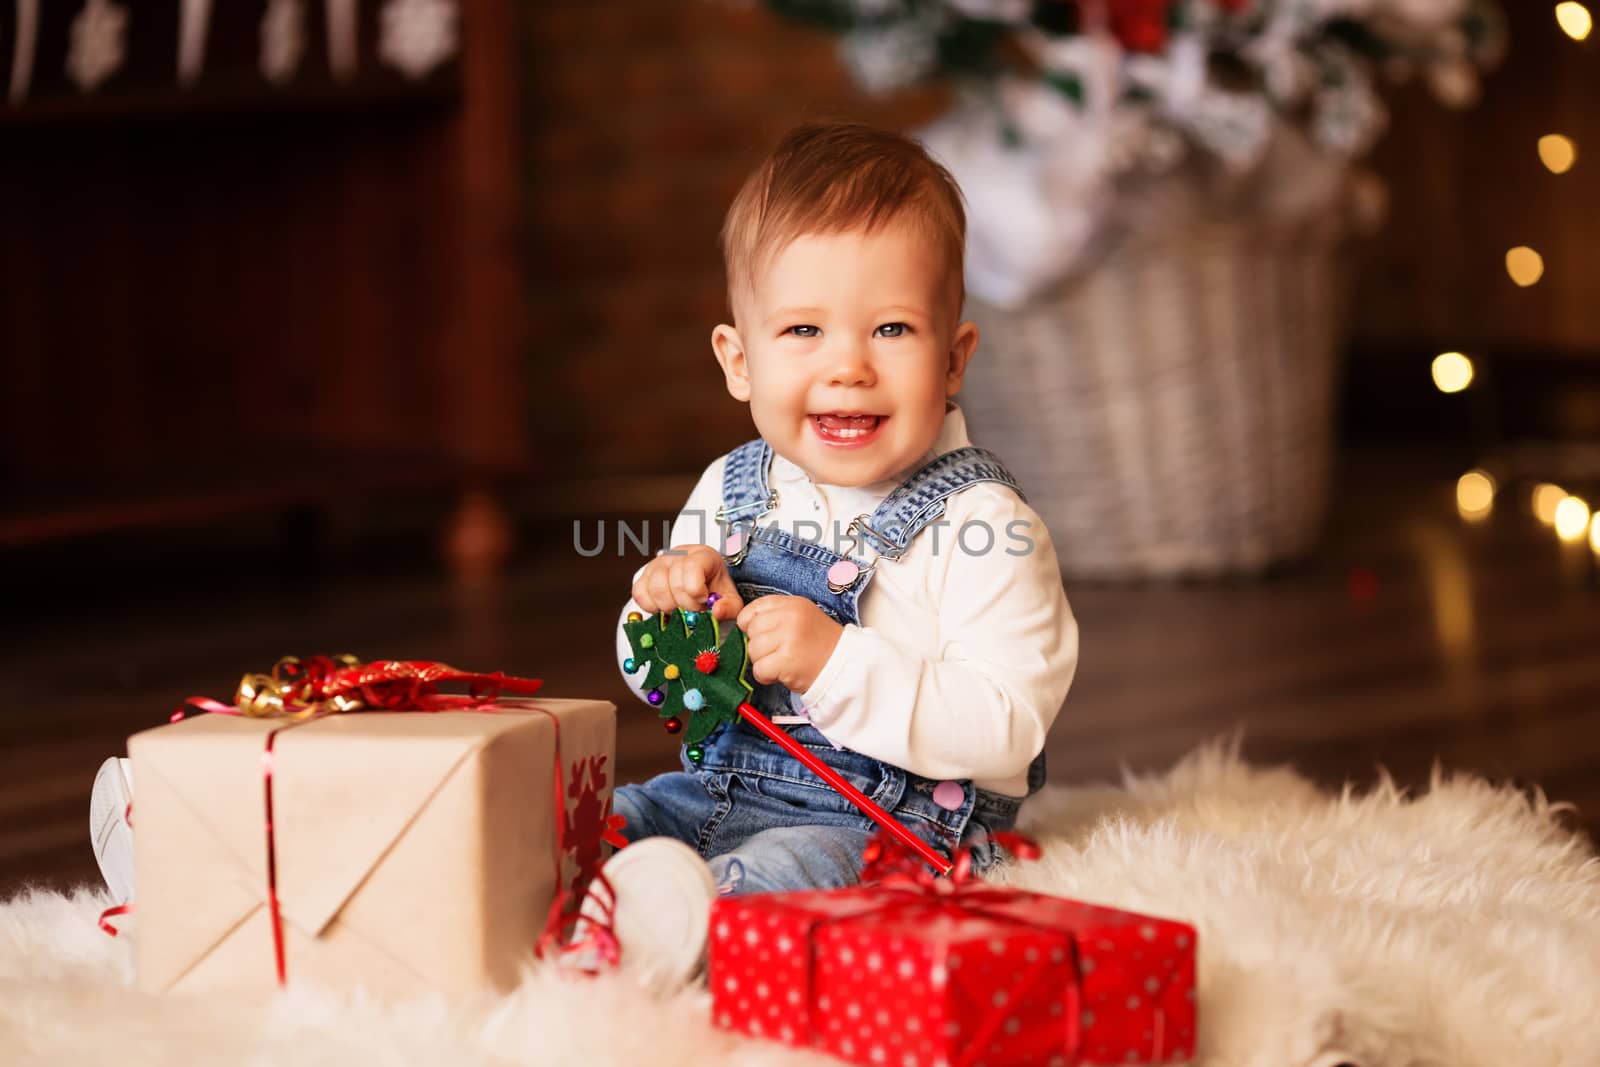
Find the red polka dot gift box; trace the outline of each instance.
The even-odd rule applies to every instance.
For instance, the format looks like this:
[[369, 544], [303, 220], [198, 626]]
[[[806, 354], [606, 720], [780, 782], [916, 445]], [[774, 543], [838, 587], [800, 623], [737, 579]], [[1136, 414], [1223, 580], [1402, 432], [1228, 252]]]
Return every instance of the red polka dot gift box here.
[[763, 894], [719, 899], [714, 906], [709, 960], [713, 1021], [721, 1028], [815, 1050], [870, 1067], [999, 1067], [1184, 1063], [1192, 1058], [1196, 1038], [1195, 931], [1187, 924], [1033, 893], [925, 878], [840, 890]]

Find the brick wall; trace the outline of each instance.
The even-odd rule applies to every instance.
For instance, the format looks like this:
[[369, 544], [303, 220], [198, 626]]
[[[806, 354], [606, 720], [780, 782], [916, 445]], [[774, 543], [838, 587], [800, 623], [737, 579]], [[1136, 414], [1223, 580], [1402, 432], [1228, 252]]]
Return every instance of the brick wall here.
[[[222, 77], [219, 86], [48, 99], [0, 114], [0, 514], [0, 544], [24, 536], [13, 517], [33, 518], [27, 536], [56, 536], [63, 514], [94, 528], [175, 520], [252, 495], [266, 501], [311, 479], [339, 481], [323, 464], [359, 464], [361, 480], [389, 484], [397, 453], [467, 473], [528, 469], [523, 421], [521, 200], [518, 179], [520, 50], [513, 47], [513, 0], [479, 0], [464, 25], [460, 84], [334, 89], [323, 83], [258, 93]], [[129, 69], [171, 71], [138, 47]], [[163, 5], [146, 2], [133, 22]], [[325, 53], [312, 47], [308, 69]]]

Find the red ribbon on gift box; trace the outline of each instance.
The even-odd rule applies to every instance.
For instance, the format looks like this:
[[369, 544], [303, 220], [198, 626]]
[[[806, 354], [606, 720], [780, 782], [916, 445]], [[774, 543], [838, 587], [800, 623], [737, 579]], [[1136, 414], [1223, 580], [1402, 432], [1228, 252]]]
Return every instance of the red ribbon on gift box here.
[[[951, 875], [938, 878], [916, 855], [881, 833], [867, 846], [860, 890], [852, 890], [837, 910], [824, 906], [826, 894], [808, 895], [802, 911], [813, 913], [801, 921], [806, 947], [803, 975], [795, 976], [804, 986], [809, 1045], [823, 1040], [823, 1019], [814, 1014], [821, 988], [819, 946], [829, 943], [824, 931], [832, 927], [894, 919], [919, 927], [940, 919], [979, 919], [1034, 931], [1043, 936], [1059, 935], [1061, 948], [1075, 962], [1078, 954], [1076, 935], [1017, 913], [1017, 891], [984, 884], [972, 871], [973, 849], [958, 849]], [[1075, 980], [1049, 996], [1060, 1001], [1060, 1034], [1050, 1042], [1066, 1063], [1083, 1062], [1082, 997], [1085, 991]], [[972, 1003], [982, 1014], [962, 1032], [962, 1050], [948, 1057], [952, 1067], [967, 1067], [981, 1059], [1007, 1022], [1010, 1007], [988, 1009], [986, 1004]], [[1006, 990], [1009, 1006], [1029, 1000], [1029, 990], [1059, 971], [1059, 965], [1042, 951], [1034, 961], [1018, 965]], [[1145, 1033], [1147, 1062], [1161, 1062], [1176, 1053], [1165, 1012], [1157, 1006]], [[992, 839], [1020, 858], [1037, 858], [1040, 849], [1033, 841], [1014, 833], [997, 833]], [[952, 946], [942, 943], [935, 948], [935, 964], [942, 967]]]
[[[541, 679], [467, 672], [437, 662], [385, 660], [363, 663], [355, 657], [317, 655], [304, 660], [285, 656], [268, 674], [245, 674], [231, 706], [206, 697], [191, 697], [170, 718], [175, 723], [196, 712], [259, 718], [287, 718], [293, 720], [266, 733], [262, 758], [268, 903], [273, 934], [277, 982], [282, 988], [287, 981], [280, 903], [278, 897], [273, 797], [275, 741], [280, 733], [335, 714], [374, 710], [390, 712], [495, 711], [493, 705], [502, 692], [528, 696], [542, 688]], [[559, 719], [550, 710], [531, 708], [549, 718], [555, 731], [553, 787], [556, 813], [566, 811]], [[565, 818], [557, 816], [554, 839], [556, 879], [560, 883], [562, 859], [566, 851]], [[602, 831], [603, 839], [620, 847], [621, 816], [609, 816]], [[107, 910], [101, 917], [100, 926], [115, 937], [117, 930], [106, 920], [134, 909], [130, 902]], [[440, 693], [441, 684], [466, 684], [467, 695]], [[564, 906], [570, 895], [558, 893], [553, 910]]]
[[[259, 717], [307, 718], [326, 714], [367, 710], [406, 711], [475, 710], [493, 702], [501, 692], [529, 695], [541, 688], [542, 680], [462, 671], [439, 662], [386, 660], [364, 663], [350, 655], [331, 656], [320, 655], [301, 660], [295, 657], [283, 657], [268, 674], [247, 673], [240, 683], [232, 706], [201, 697], [191, 697], [185, 704], [203, 711]], [[465, 684], [469, 689], [466, 695], [441, 694], [440, 684]], [[173, 718], [173, 722], [189, 714], [181, 707]]]
[[[880, 832], [869, 841], [863, 852], [864, 865], [860, 875], [861, 884], [914, 888], [930, 894], [948, 895], [964, 891], [967, 887], [984, 885], [972, 871], [973, 846], [964, 846], [955, 850], [949, 872], [941, 877], [930, 871], [918, 852], [906, 847], [896, 836]], [[1028, 860], [1037, 859], [1042, 852], [1037, 843], [1023, 835], [1008, 830], [990, 834], [987, 840], [1004, 848], [1017, 859]]]
[[[930, 920], [942, 917], [957, 918], [979, 915], [991, 921], [1031, 929], [1033, 925], [1017, 917], [986, 910], [985, 904], [1009, 903], [1015, 900], [1014, 892], [985, 885], [973, 871], [973, 845], [956, 849], [950, 872], [942, 877], [929, 870], [920, 857], [892, 836], [880, 833], [865, 848], [862, 885], [904, 894], [886, 899], [879, 907], [817, 922], [811, 932], [839, 922], [895, 916]], [[968, 1055], [953, 1061], [953, 1067], [970, 1064], [1004, 1023], [1006, 1013], [998, 1009], [989, 1013], [967, 1039]], [[1069, 985], [1064, 995], [1067, 1001], [1063, 1006], [1063, 1048], [1076, 1047], [1080, 1012], [1076, 985]], [[1042, 852], [1032, 839], [1013, 832], [996, 832], [989, 839], [1020, 859], [1036, 859]], [[1018, 977], [1009, 990], [1015, 1000], [1043, 976], [1046, 967], [1042, 959]], [[815, 955], [807, 971], [808, 995], [815, 1004]]]

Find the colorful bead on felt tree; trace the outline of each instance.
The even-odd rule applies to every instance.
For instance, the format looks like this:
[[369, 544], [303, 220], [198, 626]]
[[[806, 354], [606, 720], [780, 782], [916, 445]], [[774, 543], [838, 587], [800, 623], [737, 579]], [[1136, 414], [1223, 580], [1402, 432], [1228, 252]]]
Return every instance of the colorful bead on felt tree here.
[[676, 679], [680, 676], [680, 670], [676, 664], [669, 664], [664, 667], [663, 672], [664, 676], [669, 680]]
[[691, 711], [698, 711], [704, 707], [704, 697], [699, 689], [691, 688], [685, 691], [682, 698], [683, 706]]
[[629, 612], [627, 616], [627, 621], [632, 623], [641, 621], [642, 617], [641, 613], [636, 611], [632, 612]]
[[697, 624], [699, 619], [699, 612], [684, 612], [684, 619], [686, 623], [690, 628], [694, 628]]
[[647, 701], [653, 706], [658, 706], [664, 703], [665, 695], [661, 689], [651, 689], [647, 695]]
[[647, 633], [640, 636], [638, 640], [639, 645], [644, 648], [652, 648], [655, 642], [653, 635]]
[[663, 724], [665, 730], [670, 734], [676, 734], [682, 731], [684, 724], [681, 718], [674, 716], [665, 720]]
[[698, 745], [694, 745], [687, 748], [686, 753], [691, 762], [698, 764], [704, 757], [704, 751], [702, 747]]
[[720, 658], [716, 650], [707, 650], [699, 653], [695, 660], [695, 668], [700, 673], [708, 675], [714, 674], [718, 668], [720, 662]]
[[624, 672], [628, 674], [634, 673], [637, 669], [637, 665], [633, 657], [628, 657], [623, 662], [622, 667]]

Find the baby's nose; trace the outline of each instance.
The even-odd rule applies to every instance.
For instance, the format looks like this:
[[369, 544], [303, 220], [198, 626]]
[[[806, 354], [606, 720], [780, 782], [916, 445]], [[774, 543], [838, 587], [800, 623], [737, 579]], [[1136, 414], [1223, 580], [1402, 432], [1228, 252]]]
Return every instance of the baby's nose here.
[[831, 385], [850, 385], [869, 384], [875, 379], [868, 346], [852, 341], [847, 341], [840, 345], [834, 353], [831, 361], [829, 379]]

